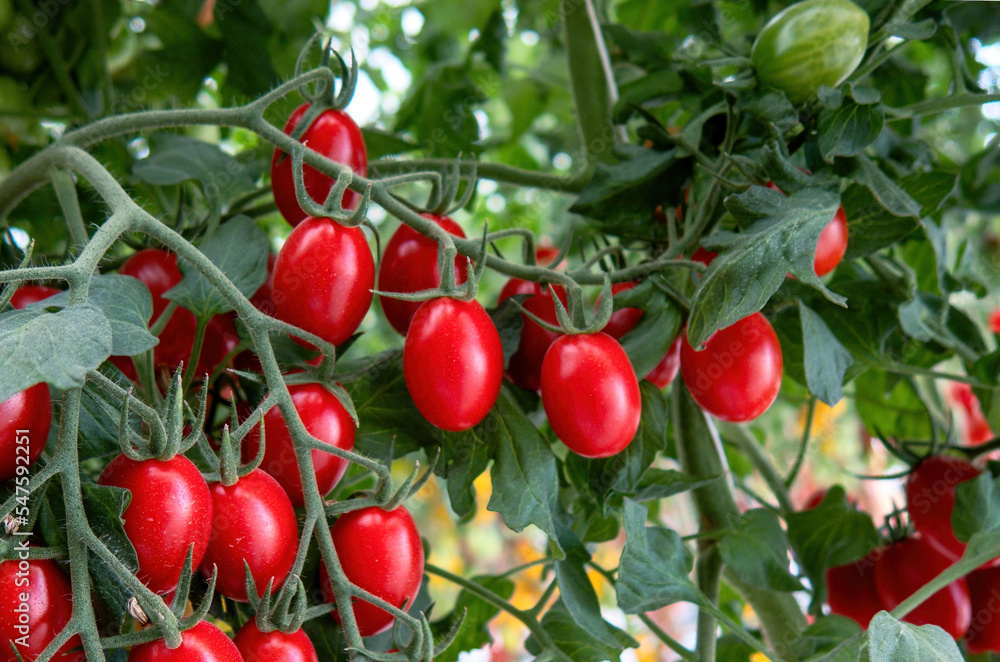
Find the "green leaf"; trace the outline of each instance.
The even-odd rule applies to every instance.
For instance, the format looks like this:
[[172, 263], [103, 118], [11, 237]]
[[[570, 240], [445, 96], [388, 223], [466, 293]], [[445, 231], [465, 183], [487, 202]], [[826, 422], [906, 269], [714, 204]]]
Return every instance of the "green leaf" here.
[[495, 309], [488, 312], [499, 334], [504, 357], [504, 366], [508, 365], [510, 359], [519, 347], [521, 334], [524, 324], [524, 319], [517, 303], [529, 297], [525, 295], [516, 295], [506, 299]]
[[223, 59], [227, 66], [223, 96], [227, 98], [236, 92], [250, 97], [256, 97], [270, 90], [281, 79], [272, 62], [269, 49], [265, 47], [274, 31], [267, 17], [261, 10], [256, 0], [241, 0], [237, 3], [229, 2], [216, 3], [214, 7], [215, 24], [221, 33], [224, 44]]
[[[332, 618], [321, 618], [308, 619], [302, 626], [316, 650], [318, 659], [324, 662], [334, 662], [345, 659], [344, 652], [345, 642], [341, 640], [342, 627]], [[441, 662], [445, 662], [444, 657]]]
[[[493, 639], [488, 625], [499, 613], [500, 609], [468, 591], [464, 590], [459, 593], [452, 615], [448, 620], [447, 627], [440, 628], [444, 633], [449, 629], [453, 620], [460, 618], [465, 611], [465, 618], [452, 646], [435, 658], [436, 662], [456, 662], [461, 652], [473, 651], [493, 643]], [[470, 579], [505, 600], [509, 600], [514, 593], [515, 583], [509, 579], [500, 577], [478, 576]]]
[[557, 500], [559, 491], [556, 458], [546, 440], [526, 416], [505, 386], [494, 406], [496, 414], [488, 434], [495, 435], [496, 445], [494, 463], [491, 472], [493, 491], [488, 504], [489, 510], [500, 514], [508, 528], [520, 533], [528, 524], [534, 524], [551, 538], [556, 539], [556, 528], [553, 516], [553, 506]]
[[[91, 304], [101, 309], [110, 324], [112, 335], [112, 354], [118, 356], [131, 356], [142, 353], [154, 347], [159, 341], [147, 331], [153, 310], [151, 295], [147, 287], [136, 278], [112, 274], [95, 276], [91, 279], [87, 300]], [[68, 292], [64, 292], [32, 305], [39, 308], [59, 307], [64, 308], [68, 305], [69, 297]]]
[[955, 489], [955, 504], [951, 518], [955, 536], [962, 541], [968, 541], [975, 533], [1000, 534], [1000, 479], [993, 477], [989, 472], [984, 472], [975, 478], [958, 484]]
[[693, 299], [687, 333], [692, 345], [699, 346], [713, 333], [760, 310], [783, 283], [789, 272], [803, 282], [816, 288], [833, 303], [844, 305], [845, 299], [827, 289], [815, 273], [813, 266], [818, 237], [837, 211], [839, 199], [836, 192], [826, 188], [804, 188], [787, 195], [759, 186], [752, 186], [746, 192], [726, 198], [726, 206], [745, 229], [742, 233], [717, 232], [702, 241], [703, 247], [722, 252], [712, 263]]
[[179, 99], [193, 99], [202, 87], [206, 78], [219, 62], [222, 51], [222, 42], [212, 38], [193, 20], [193, 16], [181, 10], [177, 4], [159, 4], [143, 16], [148, 34], [156, 35], [160, 50], [144, 49], [131, 66], [139, 73], [138, 84], [129, 93], [116, 97], [115, 112], [130, 112], [148, 109], [149, 97], [167, 99], [173, 96]]
[[[134, 572], [138, 571], [138, 562], [135, 550], [125, 533], [123, 526], [122, 515], [131, 500], [130, 491], [121, 488], [85, 483], [82, 486], [84, 507], [88, 524], [94, 533], [123, 564]], [[127, 601], [131, 593], [115, 572], [96, 555], [91, 552], [89, 567], [93, 585], [115, 618], [115, 627], [120, 629], [128, 613]]]
[[838, 485], [830, 489], [820, 505], [807, 511], [792, 513], [786, 516], [788, 539], [799, 563], [810, 579], [814, 588], [813, 605], [818, 607], [824, 599], [825, 589], [824, 574], [826, 569], [850, 563], [863, 557], [878, 544], [878, 534], [870, 516], [853, 508], [848, 502], [843, 488]]
[[693, 556], [675, 531], [661, 527], [646, 527], [647, 510], [644, 506], [626, 498], [623, 512], [626, 540], [621, 556], [616, 589], [618, 606], [628, 614], [637, 614], [655, 610], [680, 601], [699, 603], [702, 596], [689, 578], [693, 565]]
[[621, 338], [621, 343], [627, 354], [637, 375], [645, 376], [661, 362], [680, 332], [682, 321], [682, 314], [674, 301], [650, 278], [629, 289], [622, 291], [615, 295], [615, 309], [633, 307], [642, 310], [643, 314], [636, 325]]
[[[581, 627], [573, 618], [561, 597], [549, 609], [542, 619], [541, 624], [551, 638], [554, 644], [574, 662], [602, 662], [620, 659], [622, 652], [626, 646], [605, 644], [593, 636], [591, 632]], [[538, 655], [542, 651], [533, 637], [524, 642], [526, 650], [534, 655]]]
[[862, 634], [862, 628], [852, 619], [838, 615], [822, 616], [809, 626], [793, 644], [797, 659], [809, 662], [858, 662], [860, 658], [860, 649]]
[[933, 660], [937, 662], [963, 662], [963, 657], [954, 639], [941, 628], [935, 625], [916, 626], [898, 621], [886, 611], [882, 611], [874, 617], [869, 626], [870, 662], [911, 662], [917, 660]]
[[828, 405], [833, 406], [843, 398], [842, 386], [846, 372], [853, 362], [853, 357], [836, 338], [821, 317], [800, 301], [799, 308], [802, 327], [803, 349], [803, 363], [807, 385], [813, 394]]
[[254, 187], [256, 176], [248, 167], [215, 144], [199, 140], [188, 136], [172, 134], [156, 134], [150, 138], [150, 153], [148, 157], [138, 160], [133, 167], [133, 173], [144, 182], [159, 186], [169, 186], [193, 179], [199, 182], [208, 201], [216, 211], [222, 208], [223, 203]]
[[482, 29], [479, 37], [472, 46], [473, 52], [482, 52], [486, 61], [497, 73], [503, 73], [504, 67], [503, 61], [506, 50], [507, 25], [502, 12], [498, 9], [491, 14], [486, 24]]
[[906, 439], [930, 439], [933, 433], [933, 421], [915, 386], [907, 378], [900, 378], [880, 370], [869, 370], [855, 380], [856, 406], [862, 421], [871, 432], [890, 437]]
[[435, 428], [424, 419], [417, 410], [407, 390], [401, 364], [401, 354], [397, 351], [390, 351], [371, 361], [372, 368], [361, 377], [344, 385], [354, 404], [360, 423], [355, 435], [355, 444], [358, 451], [385, 462], [421, 449], [428, 439], [433, 439]]
[[[217, 230], [203, 241], [199, 249], [247, 298], [251, 297], [264, 282], [267, 276], [268, 241], [264, 234], [249, 217], [240, 215], [219, 226]], [[232, 306], [205, 277], [182, 258], [178, 264], [183, 277], [179, 283], [164, 294], [165, 298], [175, 301], [201, 319], [207, 319], [214, 315], [232, 310]]]
[[570, 558], [555, 562], [555, 570], [562, 602], [578, 626], [592, 637], [604, 645], [619, 648], [631, 648], [638, 647], [638, 642], [621, 630], [605, 621], [602, 615], [597, 595], [583, 564], [584, 559]]
[[479, 128], [473, 112], [475, 107], [487, 99], [465, 64], [437, 63], [430, 66], [420, 80], [410, 87], [410, 93], [397, 112], [396, 132], [412, 131], [419, 146], [433, 156], [456, 156], [459, 152], [467, 153], [476, 151], [476, 144], [479, 138]]
[[896, 216], [910, 216], [915, 218], [919, 217], [921, 210], [921, 205], [915, 200], [895, 181], [884, 173], [867, 155], [860, 154], [853, 161], [854, 167], [849, 176], [859, 184], [865, 187], [882, 207]]
[[882, 131], [884, 119], [884, 112], [880, 103], [859, 103], [848, 97], [836, 110], [824, 109], [819, 118], [819, 149], [824, 159], [831, 164], [836, 156], [854, 156], [859, 154], [879, 137]]
[[418, 149], [417, 145], [390, 132], [371, 127], [362, 127], [361, 129], [369, 161]]
[[726, 565], [734, 570], [742, 580], [754, 586], [782, 591], [793, 591], [802, 590], [802, 586], [789, 571], [788, 541], [776, 515], [765, 509], [753, 509], [744, 513], [738, 523], [724, 534], [718, 545], [720, 553]]
[[679, 471], [651, 468], [646, 472], [632, 496], [637, 501], [657, 501], [684, 492], [697, 489], [708, 485], [720, 479], [722, 476], [702, 477], [692, 476]]
[[6, 400], [14, 394], [40, 382], [46, 382], [60, 389], [68, 389], [82, 386], [88, 371], [96, 368], [112, 354], [112, 326], [101, 310], [93, 304], [87, 303], [69, 307], [54, 313], [37, 310], [15, 310], [0, 314], [0, 401]]
[[447, 480], [447, 488], [452, 509], [461, 520], [470, 519], [476, 512], [476, 494], [473, 482], [487, 469], [499, 443], [498, 432], [505, 427], [495, 406], [484, 420], [469, 430], [459, 433], [445, 433], [439, 431], [437, 436], [441, 438], [442, 459], [439, 465], [438, 473]]

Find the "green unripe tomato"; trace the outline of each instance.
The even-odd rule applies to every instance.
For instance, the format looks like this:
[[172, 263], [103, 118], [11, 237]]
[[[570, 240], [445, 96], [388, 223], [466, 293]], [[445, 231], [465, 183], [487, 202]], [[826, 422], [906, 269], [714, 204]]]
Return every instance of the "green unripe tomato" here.
[[869, 14], [849, 0], [804, 0], [788, 7], [768, 21], [753, 43], [751, 58], [761, 84], [779, 89], [794, 103], [798, 104], [813, 97], [821, 84], [834, 87], [844, 81], [860, 64], [867, 46], [870, 23]]

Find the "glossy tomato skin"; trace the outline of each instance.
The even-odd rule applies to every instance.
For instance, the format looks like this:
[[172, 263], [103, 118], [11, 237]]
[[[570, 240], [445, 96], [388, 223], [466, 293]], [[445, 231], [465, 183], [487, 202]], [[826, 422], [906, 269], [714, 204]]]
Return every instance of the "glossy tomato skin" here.
[[297, 520], [290, 501], [278, 482], [258, 468], [229, 487], [216, 482], [209, 486], [213, 500], [213, 520], [211, 537], [200, 567], [203, 576], [210, 577], [214, 566], [218, 569], [216, 592], [237, 601], [246, 602], [244, 560], [250, 566], [259, 594], [263, 595], [269, 581], [273, 578], [273, 591], [277, 591], [293, 565], [298, 546]]
[[0, 482], [9, 480], [20, 474], [25, 475], [28, 468], [36, 462], [45, 448], [51, 425], [51, 394], [47, 383], [40, 383], [16, 394], [0, 403]]
[[[507, 376], [518, 386], [533, 391], [538, 391], [540, 387], [541, 367], [546, 353], [553, 342], [564, 334], [549, 330], [540, 326], [522, 312], [522, 328], [518, 348], [508, 361]], [[554, 325], [558, 324], [553, 299], [550, 293], [540, 293], [529, 297], [522, 303], [522, 307], [544, 321]]]
[[497, 400], [503, 378], [503, 353], [498, 332], [489, 316], [478, 302], [441, 297], [424, 302], [413, 317], [404, 345], [403, 366], [407, 388], [418, 410], [433, 425], [448, 431], [461, 431], [472, 427], [484, 418]]
[[63, 291], [52, 287], [37, 285], [24, 285], [17, 288], [12, 297], [10, 303], [14, 309], [22, 309], [29, 305], [46, 299]]
[[678, 337], [672, 344], [663, 359], [646, 375], [645, 379], [657, 386], [661, 390], [667, 387], [675, 378], [680, 369], [680, 363], [681, 337]]
[[[404, 224], [396, 230], [386, 245], [379, 268], [378, 282], [380, 291], [408, 293], [439, 287], [442, 281], [438, 261], [438, 243]], [[380, 295], [379, 299], [385, 316], [395, 330], [405, 336], [411, 320], [422, 302], [405, 301]], [[432, 221], [454, 236], [465, 238], [464, 232], [451, 218], [424, 212], [423, 217]], [[466, 281], [465, 258], [457, 255], [454, 262], [454, 273], [457, 285]]]
[[975, 654], [987, 652], [1000, 652], [1000, 614], [998, 598], [1000, 594], [1000, 568], [979, 569], [969, 574], [967, 580], [970, 594], [972, 613], [972, 622], [965, 634], [966, 644], [970, 653]]
[[205, 554], [211, 533], [213, 508], [208, 486], [197, 467], [182, 454], [165, 461], [154, 459], [136, 461], [119, 454], [101, 473], [98, 484], [128, 489], [131, 493], [131, 500], [123, 515], [125, 533], [135, 548], [139, 564], [138, 578], [153, 592], [163, 594], [176, 588], [189, 548], [194, 545], [192, 564], [196, 568]]
[[639, 387], [633, 368], [620, 344], [606, 333], [564, 335], [555, 341], [546, 354], [541, 369], [541, 396], [544, 409], [554, 432], [571, 450], [584, 457], [597, 458], [614, 455], [628, 446], [638, 429], [641, 407]]
[[[289, 386], [293, 404], [308, 432], [322, 442], [343, 450], [353, 450], [355, 437], [355, 423], [336, 396], [319, 384], [299, 384]], [[294, 507], [299, 508], [304, 505], [303, 489], [291, 435], [279, 408], [274, 406], [264, 415], [265, 451], [260, 468], [275, 478], [285, 491]], [[348, 462], [330, 453], [314, 448], [311, 454], [320, 495], [327, 495], [340, 480], [347, 468]], [[259, 450], [260, 436], [258, 425], [247, 437], [243, 446], [243, 457], [245, 462], [252, 460]]]
[[132, 648], [128, 658], [128, 662], [243, 662], [244, 659], [233, 641], [216, 626], [206, 621], [200, 621], [193, 627], [183, 632], [181, 646], [170, 651], [162, 639], [138, 645]]
[[371, 305], [375, 280], [374, 262], [364, 234], [359, 228], [346, 228], [329, 219], [309, 218], [294, 229], [279, 253], [274, 269], [273, 292], [276, 317], [311, 332], [335, 345], [343, 343], [355, 332]]
[[874, 550], [857, 562], [827, 569], [825, 574], [828, 600], [832, 613], [842, 615], [852, 619], [865, 630], [875, 615], [886, 608], [878, 592], [875, 581], [875, 565], [880, 555], [880, 550]]
[[[423, 548], [418, 531], [409, 512], [400, 506], [389, 512], [377, 507], [365, 508], [342, 515], [331, 528], [334, 545], [346, 577], [353, 584], [405, 610], [413, 603], [421, 584], [425, 561]], [[357, 600], [352, 608], [361, 636], [370, 636], [384, 631], [392, 625], [393, 618], [389, 613], [362, 600]], [[321, 564], [320, 579], [324, 601], [333, 602], [334, 597], [326, 566]], [[334, 617], [340, 622], [339, 615], [334, 611]]]
[[[19, 567], [20, 561], [9, 560], [0, 562], [0, 662], [13, 662], [17, 659], [10, 644], [27, 634], [28, 647], [16, 644], [18, 652], [26, 662], [34, 661], [48, 644], [61, 632], [72, 617], [72, 588], [69, 578], [54, 560], [31, 560], [26, 562], [27, 568], [26, 572]], [[85, 657], [82, 652], [68, 652], [82, 646], [79, 636], [73, 636], [52, 659], [58, 662], [84, 662]], [[18, 630], [23, 624], [16, 609], [23, 608], [22, 594], [27, 594], [28, 616], [27, 633]]]
[[[361, 131], [355, 122], [344, 111], [328, 109], [318, 116], [298, 140], [310, 148], [336, 162], [349, 166], [356, 175], [367, 176], [367, 151]], [[271, 168], [272, 188], [277, 206], [282, 215], [294, 227], [302, 222], [307, 216], [298, 203], [295, 192], [291, 156], [276, 149], [273, 156]], [[334, 181], [311, 166], [303, 164], [303, 178], [306, 191], [312, 199], [323, 205]], [[310, 105], [304, 103], [292, 113], [284, 128], [286, 134], [291, 134]], [[354, 209], [360, 201], [362, 195], [348, 189], [343, 196], [342, 204], [345, 209]]]
[[[875, 580], [878, 593], [886, 608], [892, 610], [917, 590], [951, 565], [951, 561], [942, 555], [924, 538], [912, 537], [894, 543], [884, 550], [875, 565]], [[902, 619], [916, 625], [934, 624], [942, 628], [955, 639], [961, 638], [971, 623], [971, 607], [969, 589], [964, 579], [959, 579], [936, 593]]]
[[783, 91], [794, 104], [802, 103], [814, 96], [820, 85], [835, 87], [845, 80], [860, 63], [866, 50], [870, 23], [869, 14], [849, 0], [805, 0], [791, 5], [768, 21], [757, 37], [752, 47], [751, 58], [760, 83]]
[[[840, 262], [846, 253], [848, 242], [848, 226], [846, 216], [842, 205], [839, 206], [830, 222], [826, 225], [818, 237], [814, 261], [814, 270], [817, 276], [824, 276], [835, 268]], [[768, 182], [767, 187], [773, 190], [782, 191], [772, 182]]]
[[244, 662], [318, 662], [318, 656], [310, 639], [301, 628], [291, 634], [278, 631], [264, 633], [258, 628], [255, 620], [251, 619], [239, 631], [233, 641], [243, 657]]
[[703, 351], [696, 352], [689, 342], [685, 333], [681, 349], [681, 372], [685, 383], [697, 403], [705, 410], [717, 418], [735, 422], [743, 422], [754, 419], [766, 411], [775, 400], [780, 389], [783, 366], [781, 348], [773, 327], [761, 313], [755, 313], [726, 328], [719, 330], [709, 338]]
[[[641, 309], [630, 307], [615, 309], [603, 330], [603, 332], [619, 340], [636, 326], [643, 313]], [[612, 284], [612, 293], [614, 294], [634, 288], [638, 284], [638, 280], [629, 282]]]
[[906, 479], [907, 510], [913, 524], [930, 546], [934, 547], [941, 555], [956, 562], [965, 551], [966, 545], [955, 537], [951, 519], [955, 504], [955, 489], [961, 483], [973, 479], [981, 473], [976, 467], [962, 459], [939, 455], [924, 459], [911, 472]]

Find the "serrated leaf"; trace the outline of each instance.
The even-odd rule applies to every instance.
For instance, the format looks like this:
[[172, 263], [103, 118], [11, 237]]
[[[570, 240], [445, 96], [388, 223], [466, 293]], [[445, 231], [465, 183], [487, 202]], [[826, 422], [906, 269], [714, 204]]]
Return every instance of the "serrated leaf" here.
[[725, 564], [734, 570], [742, 580], [756, 587], [784, 591], [802, 590], [802, 586], [789, 571], [788, 541], [775, 514], [765, 509], [753, 509], [744, 513], [738, 523], [726, 532], [719, 542], [718, 547]]
[[854, 156], [859, 154], [877, 139], [882, 131], [884, 120], [884, 112], [880, 104], [867, 104], [857, 103], [851, 99], [846, 99], [837, 110], [825, 110], [821, 113], [819, 121], [819, 149], [824, 159], [831, 164], [837, 156]]
[[930, 439], [933, 433], [933, 421], [915, 386], [909, 380], [878, 370], [869, 370], [855, 379], [856, 406], [862, 421], [869, 430], [889, 437], [905, 439]]
[[888, 211], [897, 216], [906, 216], [919, 217], [921, 210], [921, 205], [915, 200], [895, 181], [887, 175], [865, 154], [859, 154], [854, 161], [855, 166], [850, 176], [856, 182], [864, 186], [873, 197]]
[[961, 541], [968, 541], [975, 533], [1000, 534], [1000, 479], [993, 477], [989, 472], [984, 472], [975, 478], [958, 484], [955, 489], [955, 504], [951, 518], [955, 536]]
[[488, 312], [499, 334], [504, 357], [504, 366], [508, 365], [510, 359], [519, 347], [521, 334], [524, 324], [524, 319], [517, 303], [523, 303], [524, 299], [529, 298], [525, 295], [516, 295], [506, 299], [495, 309]]
[[[606, 644], [595, 638], [593, 634], [576, 623], [561, 597], [547, 611], [541, 621], [542, 626], [551, 638], [554, 644], [574, 662], [602, 662], [620, 659], [622, 652], [626, 646]], [[527, 651], [536, 655], [541, 652], [534, 638], [529, 638], [524, 645]]]
[[436, 63], [427, 68], [423, 76], [410, 87], [409, 95], [402, 103], [396, 115], [397, 120], [395, 128], [398, 133], [412, 131], [419, 145], [433, 155], [449, 156], [476, 151], [475, 145], [479, 139], [479, 126], [472, 110], [487, 98], [471, 74], [470, 68], [463, 63]]
[[60, 389], [68, 389], [82, 386], [88, 371], [96, 368], [110, 356], [112, 351], [112, 332], [110, 323], [101, 310], [93, 304], [88, 303], [69, 307], [54, 313], [37, 310], [15, 310], [0, 314], [0, 402], [37, 383], [46, 382]]
[[621, 343], [627, 354], [637, 375], [645, 376], [662, 361], [681, 329], [682, 315], [676, 304], [651, 278], [644, 281], [632, 288], [622, 291], [615, 295], [615, 309], [633, 307], [644, 311], [635, 326], [621, 338]]
[[693, 569], [693, 556], [675, 531], [660, 527], [646, 527], [647, 507], [626, 498], [623, 512], [626, 540], [621, 556], [616, 589], [618, 606], [628, 614], [637, 614], [655, 610], [680, 601], [686, 601], [698, 604], [701, 598], [700, 593], [688, 577]]
[[592, 637], [604, 645], [619, 648], [631, 648], [639, 646], [638, 642], [616, 627], [604, 620], [596, 592], [585, 569], [581, 559], [569, 558], [555, 562], [555, 571], [559, 586], [560, 596], [567, 610], [578, 625]]
[[794, 648], [797, 659], [810, 662], [858, 662], [860, 655], [860, 648], [862, 633], [861, 627], [852, 619], [838, 615], [828, 615], [818, 619], [803, 631], [794, 644]]
[[[83, 497], [83, 504], [89, 526], [94, 533], [123, 564], [134, 572], [138, 571], [138, 562], [136, 553], [123, 528], [122, 515], [131, 500], [130, 491], [121, 488], [85, 483], [82, 485]], [[115, 572], [95, 554], [91, 554], [89, 568], [94, 587], [101, 596], [114, 617], [116, 627], [120, 629], [128, 613], [127, 602], [130, 592]]]
[[843, 398], [842, 386], [846, 372], [853, 362], [853, 357], [836, 338], [821, 317], [800, 301], [799, 309], [802, 328], [803, 348], [803, 363], [806, 381], [811, 392], [828, 405], [833, 406]]
[[199, 181], [208, 201], [220, 209], [223, 202], [253, 188], [255, 175], [249, 171], [248, 167], [215, 144], [182, 135], [170, 134], [156, 134], [150, 138], [150, 155], [137, 161], [133, 167], [133, 174], [143, 181], [158, 186], [174, 185], [192, 179]]
[[[460, 618], [465, 611], [465, 618], [452, 646], [435, 658], [436, 662], [456, 662], [460, 653], [479, 649], [494, 642], [488, 626], [501, 610], [497, 607], [464, 589], [457, 598], [452, 618]], [[470, 579], [505, 600], [509, 600], [514, 593], [515, 583], [509, 579], [500, 577], [478, 576]], [[450, 628], [451, 619], [447, 620]], [[440, 630], [447, 631], [447, 627]]]
[[[268, 239], [249, 216], [239, 215], [219, 226], [217, 230], [204, 240], [198, 248], [247, 298], [251, 297], [267, 278]], [[204, 276], [181, 258], [178, 265], [183, 277], [179, 283], [164, 294], [165, 298], [175, 301], [201, 319], [207, 319], [214, 315], [232, 310], [232, 306]]]
[[887, 611], [882, 611], [873, 618], [868, 629], [870, 662], [912, 662], [916, 660], [933, 660], [937, 662], [963, 662], [963, 657], [954, 639], [941, 628], [935, 625], [916, 626], [901, 622], [893, 617]]
[[706, 486], [720, 479], [722, 476], [702, 477], [692, 476], [679, 471], [651, 468], [646, 472], [632, 496], [634, 500], [642, 502], [647, 501], [657, 501], [684, 492]]
[[419, 450], [427, 441], [434, 438], [434, 429], [416, 409], [406, 387], [399, 355], [378, 362], [361, 378], [344, 385], [353, 401], [361, 424], [355, 434], [355, 444], [358, 451], [385, 461]]

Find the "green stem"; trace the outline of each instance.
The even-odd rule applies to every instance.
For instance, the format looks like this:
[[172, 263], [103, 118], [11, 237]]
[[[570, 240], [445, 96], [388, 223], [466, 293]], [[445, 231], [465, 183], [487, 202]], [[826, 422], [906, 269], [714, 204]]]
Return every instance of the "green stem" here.
[[[718, 602], [721, 584], [722, 560], [714, 540], [702, 539], [699, 543], [700, 552], [697, 559], [695, 571], [697, 586], [705, 595], [709, 603], [715, 606]], [[698, 614], [697, 631], [697, 655], [702, 660], [715, 660], [716, 656], [717, 628], [717, 620], [710, 610], [700, 609]]]
[[898, 108], [886, 108], [886, 112], [893, 119], [907, 119], [941, 112], [952, 109], [974, 106], [980, 106], [984, 104], [1000, 101], [1000, 93], [992, 94], [968, 94], [929, 100]]
[[711, 660], [715, 658], [704, 658], [686, 648], [662, 629], [646, 614], [639, 614], [638, 617], [651, 632], [663, 643], [686, 662], [699, 662], [702, 660]]
[[795, 461], [784, 482], [786, 488], [791, 488], [804, 462], [808, 449], [814, 418], [817, 403], [817, 399], [814, 395], [809, 401], [805, 424], [799, 449]]
[[183, 390], [187, 391], [188, 387], [192, 384], [195, 378], [200, 357], [205, 337], [205, 333], [207, 326], [207, 318], [198, 317], [197, 323], [188, 365], [187, 365], [183, 381]]
[[81, 246], [85, 245], [90, 238], [84, 223], [75, 185], [69, 172], [62, 168], [58, 168], [53, 171], [51, 176], [55, 192], [63, 212], [73, 243]]
[[[581, 174], [571, 175], [537, 172], [503, 164], [484, 162], [471, 163], [463, 161], [460, 165], [460, 174], [467, 177], [472, 175], [473, 169], [478, 178], [524, 187], [544, 189], [571, 194], [579, 193], [585, 186], [589, 178]], [[369, 169], [374, 182], [378, 176], [390, 175], [418, 170], [444, 170], [455, 166], [454, 160], [446, 159], [416, 159], [403, 161], [392, 159], [369, 162]]]
[[778, 505], [783, 513], [793, 512], [794, 508], [784, 480], [780, 475], [772, 462], [759, 442], [743, 425], [731, 424], [724, 424], [723, 429], [736, 444], [739, 449], [761, 475], [778, 501]]

